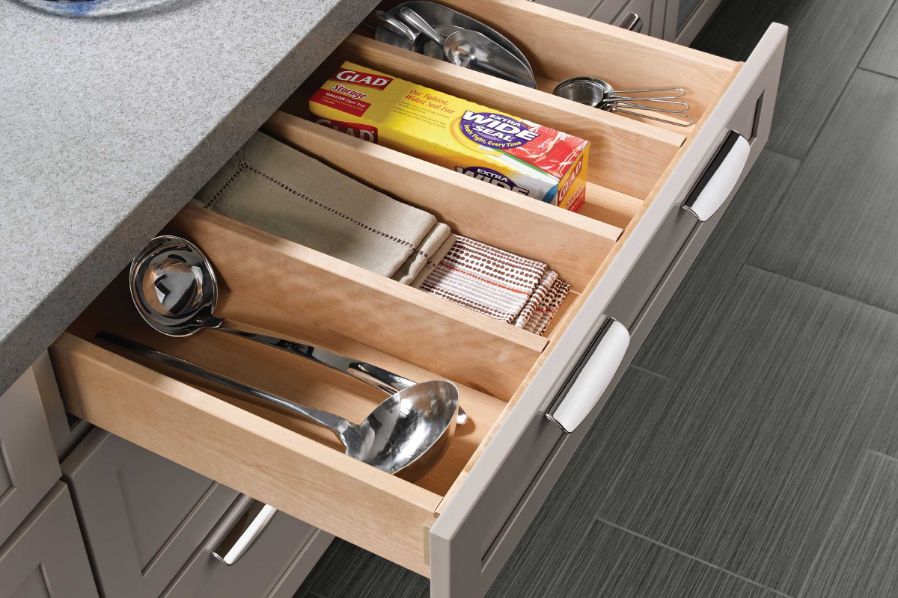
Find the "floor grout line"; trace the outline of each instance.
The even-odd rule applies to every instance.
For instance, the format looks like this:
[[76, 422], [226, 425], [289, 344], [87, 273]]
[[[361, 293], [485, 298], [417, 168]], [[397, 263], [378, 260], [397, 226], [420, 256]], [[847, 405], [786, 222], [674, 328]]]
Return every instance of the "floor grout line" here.
[[872, 74], [877, 75], [893, 80], [898, 80], [898, 76], [887, 73], [882, 72], [877, 70], [865, 67], [860, 67], [860, 66], [855, 69], [862, 71]]
[[747, 261], [740, 266], [739, 275], [745, 267], [753, 268], [808, 287], [849, 300], [892, 316], [898, 317], [898, 312], [886, 308], [875, 304], [870, 303], [856, 297], [846, 295], [825, 287], [811, 283], [807, 281], [792, 277], [759, 265]]
[[676, 381], [674, 379], [666, 375], [656, 372], [645, 367], [641, 366], [631, 363], [629, 366], [630, 368], [647, 374], [659, 378], [666, 382], [673, 383]]
[[663, 543], [637, 532], [631, 530], [600, 517], [595, 520], [611, 527], [657, 546], [694, 561], [702, 564], [708, 567], [745, 582], [768, 591], [784, 598], [791, 598], [793, 597], [780, 591], [766, 586], [755, 581], [728, 570], [710, 562]]

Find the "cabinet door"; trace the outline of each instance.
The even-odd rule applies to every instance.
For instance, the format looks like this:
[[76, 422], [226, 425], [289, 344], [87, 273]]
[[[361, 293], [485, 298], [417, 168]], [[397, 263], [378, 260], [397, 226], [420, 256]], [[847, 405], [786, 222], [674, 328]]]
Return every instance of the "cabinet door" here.
[[64, 462], [63, 472], [71, 487], [82, 523], [86, 542], [91, 552], [98, 586], [105, 595], [112, 597], [157, 597], [197, 549], [236, 496], [235, 492], [185, 468], [99, 429], [93, 429]]
[[59, 478], [60, 469], [43, 412], [38, 389], [32, 369], [28, 369], [0, 398], [0, 545], [6, 540]]
[[665, 22], [666, 0], [630, 0], [626, 1], [616, 0], [607, 0], [602, 3], [590, 14], [590, 18], [625, 28], [634, 31], [659, 38], [663, 36]]
[[58, 482], [41, 503], [0, 549], [0, 598], [95, 598], [97, 594], [88, 559], [68, 489], [63, 483]]
[[[283, 513], [276, 513], [267, 524], [259, 528], [253, 527], [253, 509], [245, 504], [256, 502], [244, 496], [239, 498], [165, 593], [162, 598], [227, 598], [292, 596], [298, 588], [304, 576], [298, 578], [292, 574], [297, 567], [310, 571], [330, 541], [330, 537], [319, 538], [320, 532], [308, 525]], [[221, 557], [225, 554], [224, 546], [232, 546], [236, 543], [245, 543], [248, 547], [242, 553], [225, 562]]]

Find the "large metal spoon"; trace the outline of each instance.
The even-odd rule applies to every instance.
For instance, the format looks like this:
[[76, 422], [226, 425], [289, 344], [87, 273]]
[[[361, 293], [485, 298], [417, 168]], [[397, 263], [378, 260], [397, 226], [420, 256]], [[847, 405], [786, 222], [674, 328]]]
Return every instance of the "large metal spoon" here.
[[459, 66], [473, 69], [532, 88], [536, 88], [536, 82], [529, 68], [518, 58], [504, 47], [480, 32], [463, 29], [450, 34], [443, 42], [442, 46], [445, 54], [449, 61]]
[[97, 336], [101, 339], [178, 370], [257, 399], [265, 405], [293, 415], [297, 415], [331, 430], [344, 446], [345, 454], [389, 473], [394, 474], [415, 464], [414, 472], [423, 472], [425, 467], [439, 456], [455, 429], [459, 403], [457, 387], [448, 381], [431, 381], [420, 383], [391, 395], [379, 405], [358, 425], [334, 414], [307, 406], [242, 383], [185, 360], [108, 333], [101, 332]]
[[369, 363], [342, 356], [314, 346], [273, 336], [245, 331], [225, 325], [224, 320], [214, 314], [218, 299], [218, 283], [212, 264], [205, 254], [193, 243], [178, 236], [164, 235], [154, 238], [132, 262], [129, 274], [129, 283], [132, 299], [141, 317], [152, 327], [163, 334], [174, 337], [189, 336], [208, 328], [245, 338], [302, 357], [344, 373], [390, 394], [415, 386], [415, 382]]

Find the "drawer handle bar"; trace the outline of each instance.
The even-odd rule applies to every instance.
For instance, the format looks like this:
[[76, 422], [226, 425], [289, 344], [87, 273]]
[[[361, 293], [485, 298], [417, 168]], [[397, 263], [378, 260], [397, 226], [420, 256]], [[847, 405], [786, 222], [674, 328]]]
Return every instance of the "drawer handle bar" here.
[[708, 220], [717, 212], [733, 191], [738, 183], [747, 165], [750, 155], [751, 146], [747, 139], [734, 131], [731, 131], [701, 176], [687, 199], [683, 204], [683, 208], [693, 214], [699, 221], [704, 222]]
[[622, 363], [630, 343], [630, 335], [625, 325], [609, 317], [593, 342], [592, 352], [586, 360], [575, 379], [561, 399], [546, 413], [546, 417], [561, 428], [564, 433], [572, 433], [592, 411], [605, 393], [613, 378]]
[[635, 12], [631, 12], [620, 22], [620, 27], [630, 31], [641, 33], [643, 28], [643, 20], [639, 14]]
[[274, 507], [254, 500], [244, 495], [240, 498], [222, 520], [230, 528], [215, 535], [222, 538], [211, 552], [212, 557], [228, 566], [234, 565], [251, 547], [265, 530], [277, 511]]

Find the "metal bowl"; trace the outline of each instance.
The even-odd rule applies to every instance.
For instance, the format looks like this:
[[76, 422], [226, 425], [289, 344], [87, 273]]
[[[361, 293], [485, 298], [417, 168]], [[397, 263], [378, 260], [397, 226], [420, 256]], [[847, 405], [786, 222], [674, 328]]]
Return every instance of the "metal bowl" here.
[[[477, 31], [489, 37], [507, 49], [524, 63], [532, 74], [533, 70], [527, 58], [519, 48], [506, 37], [491, 27], [469, 16], [450, 8], [437, 3], [423, 0], [411, 0], [398, 5], [386, 12], [399, 19], [399, 10], [403, 7], [412, 8], [433, 26], [442, 33], [440, 26], [453, 26]], [[410, 41], [395, 34], [382, 26], [378, 26], [375, 33], [375, 39], [404, 49], [418, 52], [439, 59], [443, 59], [442, 48], [437, 54], [437, 44], [431, 41], [419, 41], [419, 47], [414, 47]]]

